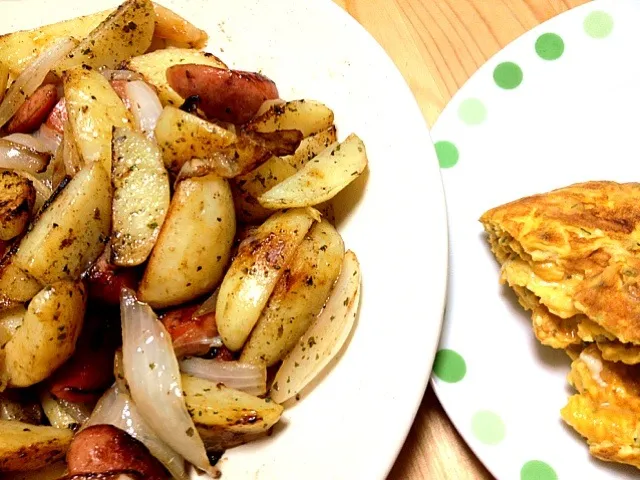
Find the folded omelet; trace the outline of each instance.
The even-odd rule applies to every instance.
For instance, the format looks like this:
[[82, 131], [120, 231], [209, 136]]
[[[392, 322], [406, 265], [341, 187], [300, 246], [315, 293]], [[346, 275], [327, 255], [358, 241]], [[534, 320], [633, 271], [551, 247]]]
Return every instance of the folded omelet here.
[[602, 460], [629, 464], [640, 467], [640, 184], [598, 181], [578, 184], [511, 202], [487, 211], [481, 218], [492, 250], [501, 267], [499, 280], [513, 289], [522, 307], [531, 313], [534, 333], [542, 344], [567, 351], [573, 362], [568, 381], [577, 390], [561, 413], [563, 419], [587, 440], [591, 453]]

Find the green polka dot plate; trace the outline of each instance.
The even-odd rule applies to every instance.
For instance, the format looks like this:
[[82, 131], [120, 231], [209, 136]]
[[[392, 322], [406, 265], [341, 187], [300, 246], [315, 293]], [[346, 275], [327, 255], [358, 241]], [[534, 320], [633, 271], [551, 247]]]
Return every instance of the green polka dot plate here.
[[532, 480], [617, 479], [638, 478], [640, 472], [634, 468], [609, 464], [590, 458], [586, 442], [562, 423], [559, 412], [573, 392], [566, 381], [570, 360], [565, 353], [541, 346], [533, 336], [530, 315], [519, 306], [513, 294], [499, 283], [499, 270], [478, 219], [488, 209], [522, 197], [587, 180], [640, 181], [640, 60], [636, 57], [640, 39], [640, 2], [629, 0], [597, 0], [567, 12], [526, 33], [489, 60], [457, 93], [432, 129], [447, 199], [451, 256], [450, 263], [449, 293], [440, 348], [434, 365], [433, 386], [447, 413], [475, 453], [499, 480]]

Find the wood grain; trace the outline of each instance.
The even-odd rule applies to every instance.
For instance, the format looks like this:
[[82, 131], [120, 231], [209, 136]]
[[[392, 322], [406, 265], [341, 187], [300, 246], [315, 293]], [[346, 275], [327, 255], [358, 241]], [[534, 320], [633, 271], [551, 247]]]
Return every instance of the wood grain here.
[[[429, 125], [433, 125], [450, 99], [466, 81], [484, 62], [517, 37], [551, 17], [587, 2], [589, 0], [334, 0], [360, 22], [386, 50], [404, 76], [415, 96]], [[419, 480], [424, 479], [443, 480], [488, 480], [493, 478], [471, 452], [454, 429], [432, 391], [428, 389], [408, 438], [388, 480]]]

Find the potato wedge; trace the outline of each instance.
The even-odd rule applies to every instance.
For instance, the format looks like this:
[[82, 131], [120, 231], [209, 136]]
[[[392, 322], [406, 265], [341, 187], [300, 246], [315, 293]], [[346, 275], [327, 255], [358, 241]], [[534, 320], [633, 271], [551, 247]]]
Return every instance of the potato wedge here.
[[0, 472], [27, 471], [40, 469], [56, 461], [64, 456], [71, 442], [73, 434], [70, 430], [63, 430], [48, 426], [35, 426], [30, 424], [14, 421], [0, 421]]
[[112, 262], [119, 266], [137, 266], [145, 261], [153, 248], [165, 218], [170, 202], [170, 190], [168, 174], [164, 166], [161, 153], [156, 143], [150, 140], [144, 134], [125, 128], [115, 128], [113, 134], [112, 182], [114, 190], [113, 196], [111, 248], [113, 253]]
[[208, 40], [208, 34], [204, 31], [198, 28], [176, 13], [169, 9], [158, 4], [154, 4], [155, 14], [155, 24], [154, 37], [160, 38], [176, 42], [189, 44], [194, 48], [203, 48]]
[[0, 260], [0, 312], [5, 308], [11, 308], [16, 304], [23, 303], [28, 301], [41, 290], [42, 286], [38, 281], [16, 266], [14, 257], [17, 250], [18, 243]]
[[268, 302], [243, 349], [240, 361], [248, 363], [273, 365], [285, 357], [319, 314], [339, 274], [344, 254], [344, 242], [335, 228], [326, 221], [322, 221], [313, 225], [296, 251], [294, 256], [278, 282]]
[[53, 43], [61, 38], [72, 37], [79, 40], [84, 38], [107, 18], [112, 10], [106, 10], [86, 16], [79, 17], [34, 29], [14, 32], [0, 36], [0, 57], [5, 65], [9, 68], [11, 75], [15, 78], [23, 71], [25, 67]]
[[155, 131], [156, 138], [162, 152], [166, 168], [176, 174], [186, 161], [192, 158], [208, 157], [212, 152], [221, 150], [226, 147], [233, 145], [237, 140], [237, 136], [232, 132], [212, 123], [174, 107], [166, 106], [159, 118]]
[[60, 480], [67, 472], [65, 460], [59, 460], [40, 469], [32, 471], [7, 473], [2, 478], [6, 480]]
[[187, 375], [182, 375], [182, 384], [185, 403], [189, 412], [208, 451], [221, 451], [247, 442], [267, 433], [272, 426], [279, 421], [283, 411], [282, 407], [274, 402], [267, 400], [205, 380]]
[[232, 196], [227, 181], [213, 174], [202, 177], [187, 179], [178, 183], [165, 220], [148, 263], [138, 291], [139, 299], [156, 308], [162, 308], [183, 303], [211, 291], [221, 280], [230, 256], [236, 227]]
[[282, 403], [296, 395], [316, 377], [329, 363], [341, 349], [348, 337], [355, 322], [359, 306], [361, 286], [361, 271], [356, 255], [350, 250], [345, 255], [340, 274], [335, 286], [322, 312], [284, 360], [275, 377], [271, 390], [271, 397], [275, 402]]
[[20, 235], [26, 228], [30, 218], [32, 209], [35, 201], [36, 193], [32, 183], [25, 178], [11, 171], [6, 170], [0, 172], [0, 240], [10, 240]]
[[[5, 95], [6, 91], [9, 81], [10, 72], [9, 68], [5, 63], [0, 61], [0, 101], [2, 101]], [[3, 37], [0, 37], [0, 42], [1, 42]]]
[[62, 279], [77, 279], [98, 257], [103, 250], [109, 234], [111, 215], [111, 187], [108, 175], [100, 163], [94, 163], [83, 168], [68, 184], [36, 220], [31, 229], [23, 238], [13, 260], [16, 266], [43, 284], [50, 284]]
[[279, 157], [274, 156], [261, 165], [257, 168], [246, 175], [235, 178], [232, 184], [232, 190], [234, 194], [234, 200], [237, 214], [240, 220], [249, 223], [255, 223], [262, 222], [271, 215], [273, 211], [266, 209], [259, 204], [257, 198], [265, 192], [280, 182], [296, 173], [296, 169], [286, 161]]
[[319, 219], [318, 213], [311, 209], [294, 209], [274, 214], [268, 219], [240, 244], [237, 254], [226, 274], [220, 287], [216, 308], [216, 319], [219, 332], [225, 345], [232, 351], [240, 350], [251, 332], [276, 284], [289, 264], [296, 250], [309, 230], [314, 221]]
[[322, 103], [312, 100], [295, 100], [280, 104], [274, 104], [266, 111], [252, 119], [246, 126], [247, 129], [259, 132], [271, 132], [281, 130], [297, 130], [302, 131], [304, 138], [327, 129], [333, 125], [334, 121], [334, 112]]
[[83, 283], [64, 280], [44, 288], [30, 302], [22, 324], [5, 346], [5, 367], [9, 377], [10, 384], [15, 387], [26, 387], [44, 380], [73, 354], [78, 336], [82, 327], [86, 302], [86, 291]]
[[309, 136], [303, 139], [294, 154], [282, 157], [282, 159], [288, 163], [297, 170], [301, 169], [307, 162], [319, 154], [331, 145], [337, 141], [336, 128], [332, 125], [331, 127]]
[[66, 70], [84, 65], [93, 68], [105, 66], [109, 68], [117, 68], [121, 62], [146, 51], [151, 44], [155, 23], [155, 14], [153, 5], [150, 0], [126, 0], [80, 42], [54, 70], [59, 76]]
[[119, 97], [104, 76], [95, 71], [77, 67], [66, 71], [63, 77], [66, 106], [72, 130], [78, 149], [85, 164], [100, 161], [107, 172], [111, 174], [111, 151], [112, 131], [113, 127], [122, 127], [134, 125], [130, 114]]
[[308, 162], [295, 174], [261, 195], [258, 199], [262, 206], [269, 209], [279, 209], [310, 206], [314, 206], [331, 199], [354, 180], [365, 170], [368, 162], [364, 144], [361, 139], [352, 133], [344, 142], [330, 147]]
[[184, 100], [176, 91], [172, 89], [167, 80], [166, 73], [167, 69], [173, 65], [188, 64], [193, 64], [206, 65], [221, 68], [227, 68], [225, 64], [218, 58], [215, 55], [197, 50], [180, 48], [173, 48], [171, 49], [159, 50], [132, 58], [125, 63], [125, 67], [142, 75], [146, 82], [156, 87], [160, 99], [163, 105], [168, 105], [177, 107], [181, 106]]
[[26, 312], [25, 306], [21, 305], [17, 306], [2, 312], [0, 312], [0, 349], [4, 349], [5, 346], [14, 335], [18, 329], [22, 326]]

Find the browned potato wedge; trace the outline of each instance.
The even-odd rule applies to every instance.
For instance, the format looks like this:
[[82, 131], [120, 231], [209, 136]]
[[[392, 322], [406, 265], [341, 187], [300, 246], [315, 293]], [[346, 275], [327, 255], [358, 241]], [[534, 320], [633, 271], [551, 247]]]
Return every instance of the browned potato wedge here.
[[302, 391], [329, 363], [339, 352], [348, 338], [357, 316], [359, 306], [361, 286], [361, 271], [357, 256], [351, 251], [347, 251], [342, 265], [340, 275], [322, 312], [283, 361], [275, 377], [271, 390], [271, 398], [278, 403], [282, 403]]
[[9, 240], [18, 236], [24, 231], [28, 224], [36, 196], [34, 187], [27, 179], [11, 171], [2, 171], [0, 174], [0, 240]]
[[273, 211], [266, 209], [259, 204], [257, 198], [278, 183], [296, 173], [296, 169], [286, 161], [279, 157], [274, 156], [261, 165], [257, 168], [246, 175], [235, 178], [232, 184], [237, 215], [243, 221], [249, 223], [255, 223], [262, 222], [271, 215]]
[[281, 130], [299, 130], [306, 137], [327, 129], [333, 125], [334, 119], [334, 115], [333, 111], [323, 104], [313, 100], [295, 100], [280, 104], [274, 104], [265, 112], [255, 117], [247, 124], [247, 128], [259, 132], [271, 132]]
[[26, 312], [26, 308], [21, 304], [7, 310], [0, 312], [0, 349], [4, 349], [6, 345], [20, 327], [22, 326]]
[[211, 153], [232, 145], [237, 141], [237, 136], [232, 132], [212, 123], [174, 107], [166, 106], [157, 122], [155, 133], [158, 144], [162, 151], [166, 168], [176, 174], [186, 161], [192, 158], [208, 157]]
[[182, 48], [173, 48], [171, 49], [159, 50], [136, 57], [129, 60], [125, 63], [126, 68], [142, 75], [146, 82], [156, 87], [160, 99], [163, 105], [169, 105], [177, 107], [181, 106], [185, 99], [172, 89], [167, 80], [166, 73], [167, 69], [174, 65], [193, 63], [221, 68], [227, 68], [225, 64], [219, 59], [215, 55], [197, 50]]
[[124, 127], [133, 125], [130, 114], [117, 94], [113, 89], [105, 77], [96, 71], [76, 67], [65, 72], [63, 79], [67, 110], [72, 132], [82, 159], [86, 163], [100, 161], [107, 172], [111, 174], [111, 153], [112, 131], [113, 127]]
[[294, 175], [288, 178], [260, 196], [258, 200], [263, 207], [270, 209], [279, 209], [310, 206], [314, 206], [331, 199], [354, 180], [365, 170], [368, 162], [364, 144], [361, 139], [352, 133], [344, 142], [326, 149], [320, 154], [308, 162]]
[[59, 480], [64, 477], [67, 472], [66, 464], [63, 460], [59, 460], [40, 469], [26, 472], [17, 472], [5, 474], [2, 478], [6, 480]]
[[119, 266], [135, 266], [144, 262], [153, 248], [165, 218], [170, 203], [170, 189], [168, 175], [163, 163], [160, 151], [156, 144], [141, 133], [125, 128], [116, 128], [113, 133], [112, 183], [114, 188], [112, 214], [112, 234], [111, 238], [112, 262]]
[[182, 375], [182, 385], [187, 408], [208, 451], [221, 451], [253, 440], [260, 436], [265, 435], [272, 426], [279, 421], [283, 411], [282, 407], [276, 403], [205, 380], [187, 375]]
[[219, 332], [227, 348], [233, 351], [240, 350], [251, 332], [276, 284], [289, 264], [295, 252], [315, 220], [319, 220], [318, 212], [311, 209], [294, 209], [274, 214], [268, 219], [240, 244], [238, 252], [226, 274], [220, 288], [216, 308], [216, 319]]
[[344, 243], [339, 233], [326, 221], [314, 224], [298, 248], [289, 266], [285, 270], [243, 349], [240, 361], [271, 366], [281, 360], [289, 352], [319, 314], [327, 299], [333, 285], [339, 274], [344, 254]]
[[332, 126], [327, 129], [309, 136], [303, 139], [294, 154], [282, 157], [282, 159], [288, 163], [297, 170], [301, 169], [307, 162], [319, 154], [331, 145], [337, 141], [336, 130], [335, 126]]
[[208, 40], [208, 36], [206, 32], [196, 27], [185, 19], [169, 9], [158, 4], [154, 4], [156, 17], [154, 35], [155, 37], [188, 44], [195, 48], [203, 48]]
[[70, 430], [63, 430], [48, 426], [37, 426], [15, 421], [0, 421], [0, 472], [25, 471], [36, 470], [44, 467], [63, 457], [71, 442], [73, 434]]
[[7, 307], [11, 307], [29, 300], [41, 290], [42, 286], [39, 282], [15, 265], [14, 256], [17, 249], [18, 243], [0, 260], [0, 311]]
[[145, 480], [168, 480], [169, 477], [161, 463], [151, 455], [146, 447], [139, 441], [124, 431], [111, 425], [93, 425], [83, 430], [75, 436], [67, 452], [67, 458], [68, 470], [71, 475], [85, 472], [100, 473], [129, 470], [140, 473]]
[[62, 279], [77, 279], [98, 257], [103, 250], [109, 234], [111, 215], [111, 187], [109, 177], [100, 163], [93, 163], [82, 169], [69, 183], [37, 219], [30, 230], [21, 241], [13, 259], [14, 265], [44, 284], [50, 284]]
[[155, 26], [155, 14], [153, 5], [150, 0], [127, 0], [122, 4], [80, 42], [54, 70], [58, 74], [73, 67], [85, 65], [92, 68], [104, 66], [108, 68], [116, 68], [123, 61], [133, 56], [142, 54], [148, 49], [151, 43]]
[[[0, 62], [0, 102], [4, 98], [9, 80], [10, 71], [8, 66], [4, 62]], [[4, 37], [0, 37], [0, 44], [1, 44]]]
[[18, 31], [0, 36], [0, 57], [9, 70], [14, 78], [45, 49], [59, 39], [71, 36], [77, 39], [82, 39], [104, 21], [111, 11], [107, 10], [86, 16], [80, 17], [30, 30]]
[[62, 281], [46, 287], [31, 300], [21, 326], [5, 346], [5, 366], [11, 386], [26, 387], [44, 380], [73, 354], [78, 336], [82, 327], [86, 302], [86, 293], [84, 285], [80, 282]]
[[186, 302], [211, 291], [221, 280], [230, 256], [236, 226], [232, 195], [227, 181], [213, 174], [207, 176], [183, 180], [178, 184], [170, 205], [167, 215], [148, 263], [138, 291], [139, 299], [156, 308], [162, 308]]

